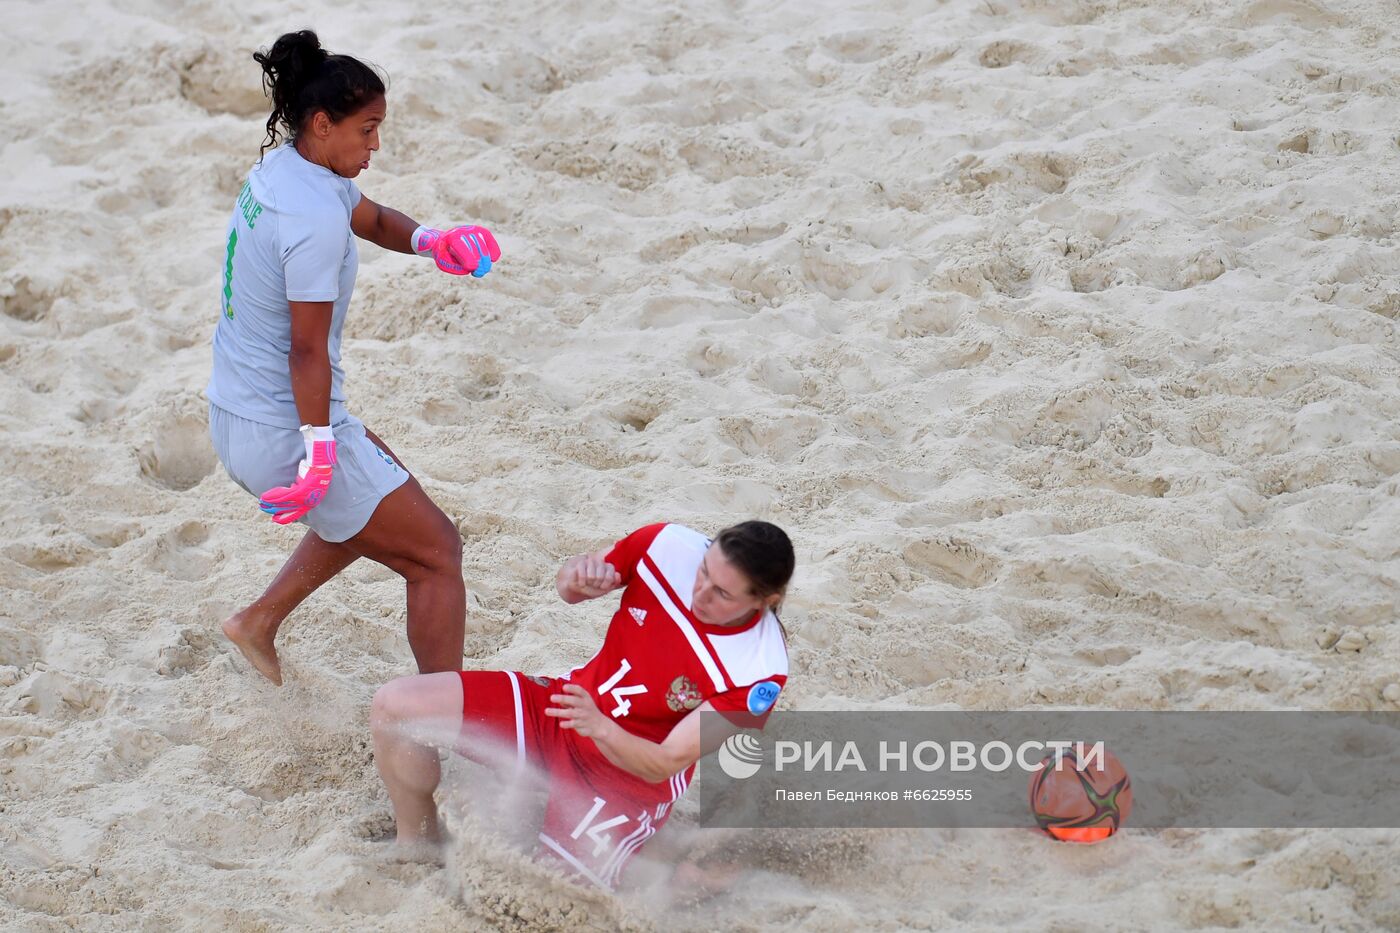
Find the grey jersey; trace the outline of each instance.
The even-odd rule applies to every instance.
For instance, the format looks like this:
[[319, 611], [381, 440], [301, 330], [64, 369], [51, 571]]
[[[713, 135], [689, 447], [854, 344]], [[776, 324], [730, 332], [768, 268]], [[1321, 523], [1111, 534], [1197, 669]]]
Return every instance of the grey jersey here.
[[358, 268], [358, 251], [350, 226], [350, 214], [362, 196], [354, 183], [308, 161], [288, 142], [269, 152], [252, 170], [239, 196], [228, 225], [221, 273], [220, 314], [213, 340], [213, 371], [206, 393], [212, 402], [231, 413], [268, 425], [293, 428], [300, 426], [292, 390], [287, 356], [291, 348], [290, 301], [334, 301], [328, 348], [332, 373], [330, 421], [333, 425], [346, 417], [341, 360], [342, 331]]

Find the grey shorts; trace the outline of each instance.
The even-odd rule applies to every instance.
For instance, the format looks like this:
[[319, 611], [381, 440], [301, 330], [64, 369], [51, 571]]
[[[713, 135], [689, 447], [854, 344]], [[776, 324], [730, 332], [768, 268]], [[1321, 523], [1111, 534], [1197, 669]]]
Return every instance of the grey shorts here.
[[[332, 426], [336, 441], [337, 461], [330, 486], [322, 502], [299, 520], [327, 542], [343, 542], [363, 530], [381, 500], [409, 479], [409, 474], [367, 437], [362, 421], [350, 415]], [[296, 478], [298, 465], [306, 453], [300, 431], [253, 422], [211, 404], [209, 414], [210, 435], [219, 458], [231, 478], [256, 498], [271, 487], [290, 485]]]

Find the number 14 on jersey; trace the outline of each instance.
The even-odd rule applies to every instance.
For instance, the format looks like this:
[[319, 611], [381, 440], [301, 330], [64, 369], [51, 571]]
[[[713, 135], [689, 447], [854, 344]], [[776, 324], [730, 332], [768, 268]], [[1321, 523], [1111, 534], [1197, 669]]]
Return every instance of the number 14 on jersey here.
[[615, 718], [626, 716], [630, 712], [631, 702], [627, 697], [647, 693], [647, 688], [644, 684], [620, 685], [620, 681], [631, 671], [630, 662], [624, 657], [617, 672], [597, 688], [597, 693], [601, 696], [610, 693], [617, 704], [610, 714]]

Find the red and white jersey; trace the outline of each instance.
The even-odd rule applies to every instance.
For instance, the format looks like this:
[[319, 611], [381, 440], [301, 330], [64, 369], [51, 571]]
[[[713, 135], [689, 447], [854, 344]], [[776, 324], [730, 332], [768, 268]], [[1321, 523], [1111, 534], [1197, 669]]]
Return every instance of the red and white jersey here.
[[710, 625], [699, 620], [690, 610], [698, 568], [711, 540], [695, 530], [676, 524], [655, 524], [640, 529], [615, 544], [605, 560], [617, 570], [625, 584], [620, 605], [609, 626], [601, 650], [588, 662], [565, 678], [590, 690], [600, 710], [632, 734], [660, 743], [680, 720], [706, 700], [718, 711], [741, 714], [745, 725], [762, 726], [786, 681], [789, 667], [785, 642], [779, 621], [771, 611], [761, 610], [738, 626]]

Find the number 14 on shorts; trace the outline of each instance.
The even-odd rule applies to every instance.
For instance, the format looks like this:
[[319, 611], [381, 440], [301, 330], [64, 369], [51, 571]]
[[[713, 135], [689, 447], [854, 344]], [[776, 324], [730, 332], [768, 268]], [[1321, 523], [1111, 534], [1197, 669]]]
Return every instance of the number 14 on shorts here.
[[630, 662], [624, 657], [617, 672], [597, 688], [597, 693], [601, 696], [610, 692], [617, 705], [610, 714], [615, 718], [626, 716], [630, 712], [631, 702], [627, 697], [633, 695], [647, 693], [647, 687], [643, 684], [620, 686], [619, 683], [631, 669]]
[[594, 822], [607, 803], [603, 798], [594, 796], [592, 807], [572, 831], [570, 837], [576, 840], [585, 835], [594, 843], [593, 854], [595, 858], [601, 855], [613, 846], [613, 837], [606, 831], [627, 823], [629, 818], [622, 814], [594, 824]]

